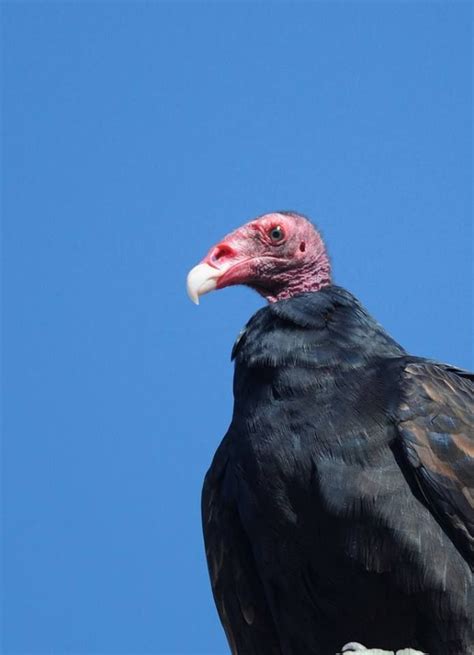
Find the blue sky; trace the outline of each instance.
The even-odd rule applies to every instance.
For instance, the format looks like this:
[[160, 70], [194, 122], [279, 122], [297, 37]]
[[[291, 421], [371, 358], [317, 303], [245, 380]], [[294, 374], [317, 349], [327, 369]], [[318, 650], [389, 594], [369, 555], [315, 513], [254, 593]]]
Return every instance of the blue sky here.
[[263, 302], [249, 290], [234, 288], [206, 296], [198, 309], [187, 300], [184, 287], [186, 273], [223, 234], [266, 210], [291, 208], [309, 214], [322, 229], [332, 257], [335, 280], [355, 293], [396, 339], [412, 352], [472, 368], [472, 113], [471, 64], [472, 16], [470, 3], [77, 3], [3, 3], [3, 336], [4, 390], [3, 456], [4, 654], [222, 654], [227, 650], [210, 593], [202, 546], [199, 503], [202, 479], [229, 421], [232, 407], [230, 349], [240, 328]]

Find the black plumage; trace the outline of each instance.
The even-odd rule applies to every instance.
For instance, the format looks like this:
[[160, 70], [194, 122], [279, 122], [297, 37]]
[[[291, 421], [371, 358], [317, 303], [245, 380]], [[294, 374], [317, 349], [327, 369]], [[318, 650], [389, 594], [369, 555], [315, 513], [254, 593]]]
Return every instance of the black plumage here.
[[435, 655], [472, 655], [474, 648], [472, 567], [474, 558], [473, 460], [473, 374], [407, 354], [346, 290], [329, 284], [315, 293], [306, 293], [268, 305], [253, 316], [235, 343], [234, 411], [230, 427], [218, 449], [205, 480], [202, 501], [204, 535], [212, 589], [233, 655], [333, 655], [345, 642], [358, 641], [369, 647], [395, 649], [412, 646]]

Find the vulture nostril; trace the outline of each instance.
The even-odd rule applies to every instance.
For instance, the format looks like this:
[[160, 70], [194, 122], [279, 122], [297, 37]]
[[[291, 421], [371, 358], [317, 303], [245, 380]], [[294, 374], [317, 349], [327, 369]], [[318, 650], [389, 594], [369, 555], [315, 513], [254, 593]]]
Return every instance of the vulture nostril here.
[[211, 262], [217, 262], [221, 260], [226, 257], [233, 255], [234, 253], [233, 249], [229, 246], [224, 244], [217, 245], [211, 255]]

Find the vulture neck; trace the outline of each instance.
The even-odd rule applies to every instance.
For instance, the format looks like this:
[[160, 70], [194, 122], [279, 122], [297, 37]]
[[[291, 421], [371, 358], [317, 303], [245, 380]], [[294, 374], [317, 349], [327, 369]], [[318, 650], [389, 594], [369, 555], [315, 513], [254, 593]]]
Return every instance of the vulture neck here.
[[305, 293], [312, 292], [316, 292], [327, 286], [331, 285], [331, 272], [329, 259], [324, 248], [315, 258], [296, 268], [289, 269], [278, 274], [272, 282], [272, 287], [269, 289], [257, 289], [271, 304], [282, 300], [287, 300]]

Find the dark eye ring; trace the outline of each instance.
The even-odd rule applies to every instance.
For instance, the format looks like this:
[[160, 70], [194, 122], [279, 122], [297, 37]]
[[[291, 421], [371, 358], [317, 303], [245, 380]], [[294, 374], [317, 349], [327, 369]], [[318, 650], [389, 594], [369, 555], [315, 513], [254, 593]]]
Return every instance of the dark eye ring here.
[[284, 234], [282, 229], [280, 226], [276, 226], [271, 229], [269, 233], [270, 237], [272, 241], [277, 242], [281, 240], [283, 238]]

